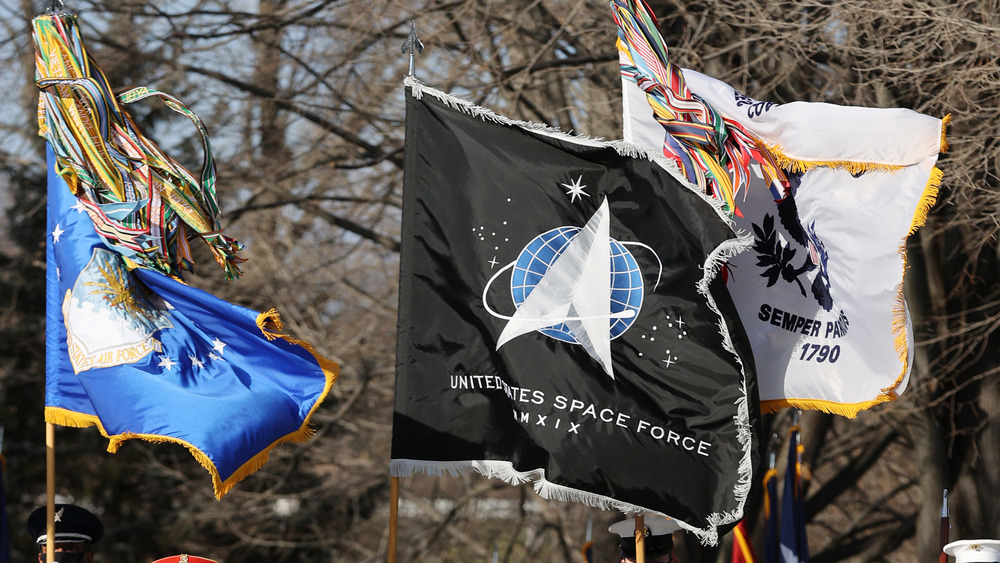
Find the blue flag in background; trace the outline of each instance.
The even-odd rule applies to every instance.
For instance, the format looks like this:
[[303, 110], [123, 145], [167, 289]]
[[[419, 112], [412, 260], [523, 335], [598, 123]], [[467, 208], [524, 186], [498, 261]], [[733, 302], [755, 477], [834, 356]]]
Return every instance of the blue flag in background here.
[[805, 525], [804, 502], [800, 473], [800, 434], [797, 426], [793, 426], [790, 431], [790, 439], [784, 485], [782, 504], [780, 528], [780, 563], [809, 563], [809, 552]]
[[46, 362], [45, 421], [75, 427], [96, 425], [110, 441], [108, 451], [113, 452], [127, 439], [138, 438], [183, 444], [212, 475], [216, 498], [221, 498], [234, 484], [264, 465], [273, 446], [286, 441], [304, 441], [310, 437], [309, 419], [336, 380], [339, 366], [317, 354], [308, 344], [279, 333], [281, 325], [275, 312], [261, 313], [229, 303], [158, 272], [142, 268], [129, 269], [119, 254], [108, 249], [96, 232], [85, 207], [56, 172], [54, 154], [48, 149], [48, 190]]
[[764, 563], [779, 563], [779, 543], [777, 471], [774, 467], [774, 453], [771, 453], [771, 461], [770, 466], [764, 477], [764, 506], [765, 526], [764, 549]]

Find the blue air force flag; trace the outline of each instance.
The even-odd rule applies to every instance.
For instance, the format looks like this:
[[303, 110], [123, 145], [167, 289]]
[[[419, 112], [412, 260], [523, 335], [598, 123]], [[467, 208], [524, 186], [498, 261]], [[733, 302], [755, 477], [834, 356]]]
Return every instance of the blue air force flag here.
[[[754, 100], [719, 81], [685, 68], [682, 75], [692, 93], [727, 119], [742, 125], [785, 172], [791, 185], [788, 192], [765, 181], [756, 165], [752, 166], [750, 181], [737, 204], [743, 215], [734, 218], [738, 232], [753, 234], [753, 249], [729, 260], [726, 283], [749, 335], [757, 368], [762, 411], [772, 412], [788, 406], [854, 416], [861, 410], [896, 398], [906, 387], [912, 359], [913, 336], [903, 294], [906, 238], [923, 224], [935, 198], [942, 173], [935, 166], [939, 151], [944, 150], [943, 121], [905, 109], [877, 109], [802, 102], [779, 104]], [[665, 128], [657, 122], [643, 92], [623, 70], [624, 141], [662, 148]]]
[[272, 447], [286, 441], [303, 441], [312, 435], [307, 423], [337, 377], [338, 366], [314, 352], [309, 345], [282, 334], [280, 322], [273, 312], [263, 314], [231, 304], [150, 269], [129, 269], [119, 254], [108, 249], [97, 234], [85, 207], [56, 172], [54, 155], [49, 149], [47, 265], [46, 374], [45, 419], [54, 424], [81, 427], [96, 425], [110, 441], [108, 449], [113, 452], [128, 438], [175, 442], [185, 446], [211, 472], [216, 495], [220, 499], [232, 486], [264, 464]]
[[533, 481], [542, 497], [672, 517], [711, 545], [740, 519], [758, 457], [753, 429], [758, 417], [753, 365], [741, 327], [717, 269], [723, 260], [748, 244], [734, 234], [723, 213], [688, 184], [650, 160], [657, 155], [634, 146], [587, 141], [502, 117], [409, 80], [396, 389], [391, 474], [478, 472], [513, 483]]

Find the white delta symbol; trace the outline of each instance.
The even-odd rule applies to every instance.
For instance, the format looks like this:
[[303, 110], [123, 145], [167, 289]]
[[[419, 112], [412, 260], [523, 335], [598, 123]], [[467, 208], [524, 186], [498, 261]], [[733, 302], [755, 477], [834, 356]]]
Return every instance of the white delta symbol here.
[[[641, 269], [627, 246], [637, 246], [649, 250], [660, 265], [654, 291], [662, 273], [662, 263], [652, 248], [639, 242], [619, 242], [609, 236], [610, 215], [608, 203], [605, 198], [599, 208], [583, 227], [563, 226], [552, 229], [535, 237], [520, 252], [518, 258], [495, 273], [486, 284], [482, 296], [484, 307], [493, 316], [508, 321], [498, 338], [497, 349], [516, 337], [535, 331], [564, 342], [582, 346], [603, 368], [613, 380], [610, 341], [625, 333], [637, 318], [643, 302], [644, 284]], [[517, 311], [511, 316], [505, 316], [492, 309], [487, 302], [487, 291], [499, 275], [512, 267], [510, 292]]]

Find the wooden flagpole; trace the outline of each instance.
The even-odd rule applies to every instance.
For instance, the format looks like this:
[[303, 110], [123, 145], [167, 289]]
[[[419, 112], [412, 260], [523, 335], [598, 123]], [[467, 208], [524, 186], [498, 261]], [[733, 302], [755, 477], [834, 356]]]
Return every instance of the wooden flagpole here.
[[390, 512], [389, 527], [388, 550], [388, 563], [395, 563], [396, 559], [397, 528], [398, 524], [399, 478], [393, 475], [390, 480]]
[[640, 515], [635, 517], [635, 533], [636, 555], [636, 563], [645, 563], [645, 534], [644, 516]]
[[[46, 421], [45, 431], [46, 457], [46, 563], [55, 563], [55, 454], [55, 425]], [[61, 0], [52, 0], [50, 13], [54, 15], [59, 13], [59, 6], [65, 6]]]
[[46, 422], [46, 495], [47, 499], [46, 512], [46, 559], [47, 563], [54, 563], [55, 559], [55, 526], [54, 517], [55, 511], [54, 507], [55, 503], [55, 437], [54, 424]]

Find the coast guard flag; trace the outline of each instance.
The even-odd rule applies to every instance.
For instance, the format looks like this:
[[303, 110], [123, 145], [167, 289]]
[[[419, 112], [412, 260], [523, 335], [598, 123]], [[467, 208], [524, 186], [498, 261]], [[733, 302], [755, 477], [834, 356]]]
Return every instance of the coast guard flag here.
[[717, 273], [719, 262], [743, 247], [721, 211], [694, 189], [648, 158], [658, 156], [634, 146], [587, 141], [506, 118], [408, 80], [406, 148], [396, 390], [390, 473], [394, 475], [459, 473], [472, 470], [513, 483], [533, 481], [540, 496], [632, 512], [650, 512], [679, 520], [709, 545], [740, 520], [758, 454], [753, 428], [759, 418], [752, 360], [731, 302]]
[[801, 479], [801, 467], [800, 458], [802, 449], [799, 428], [793, 426], [790, 430], [789, 446], [781, 507], [780, 540], [780, 563], [809, 563], [809, 553], [805, 522], [804, 502]]
[[262, 314], [231, 304], [150, 269], [128, 269], [119, 254], [105, 247], [83, 205], [57, 173], [51, 148], [48, 152], [48, 193], [46, 363], [45, 420], [55, 424], [80, 427], [96, 425], [110, 441], [108, 451], [115, 452], [124, 440], [135, 438], [185, 445], [211, 474], [217, 499], [266, 462], [271, 449], [280, 442], [305, 440], [312, 434], [307, 422], [334, 382], [339, 367], [315, 353], [309, 345], [279, 333], [281, 327], [274, 312]]
[[[673, 69], [651, 13], [641, 1], [613, 0], [619, 27], [619, 48], [623, 82], [625, 140], [660, 150], [683, 166], [691, 160], [691, 146], [702, 150], [721, 139], [752, 140], [726, 162], [742, 164], [747, 177], [734, 180], [733, 193], [716, 194], [731, 206], [738, 232], [753, 234], [753, 249], [729, 260], [726, 282], [749, 336], [758, 372], [762, 411], [771, 412], [787, 406], [831, 412], [851, 417], [870, 406], [895, 399], [907, 387], [913, 337], [902, 289], [907, 236], [921, 226], [935, 200], [941, 172], [934, 166], [939, 153], [944, 149], [944, 121], [904, 109], [877, 109], [802, 102], [779, 104], [754, 100], [721, 82], [691, 70]], [[667, 135], [667, 131], [687, 132], [707, 110], [720, 118], [700, 125], [709, 132], [688, 144], [685, 135]]]

